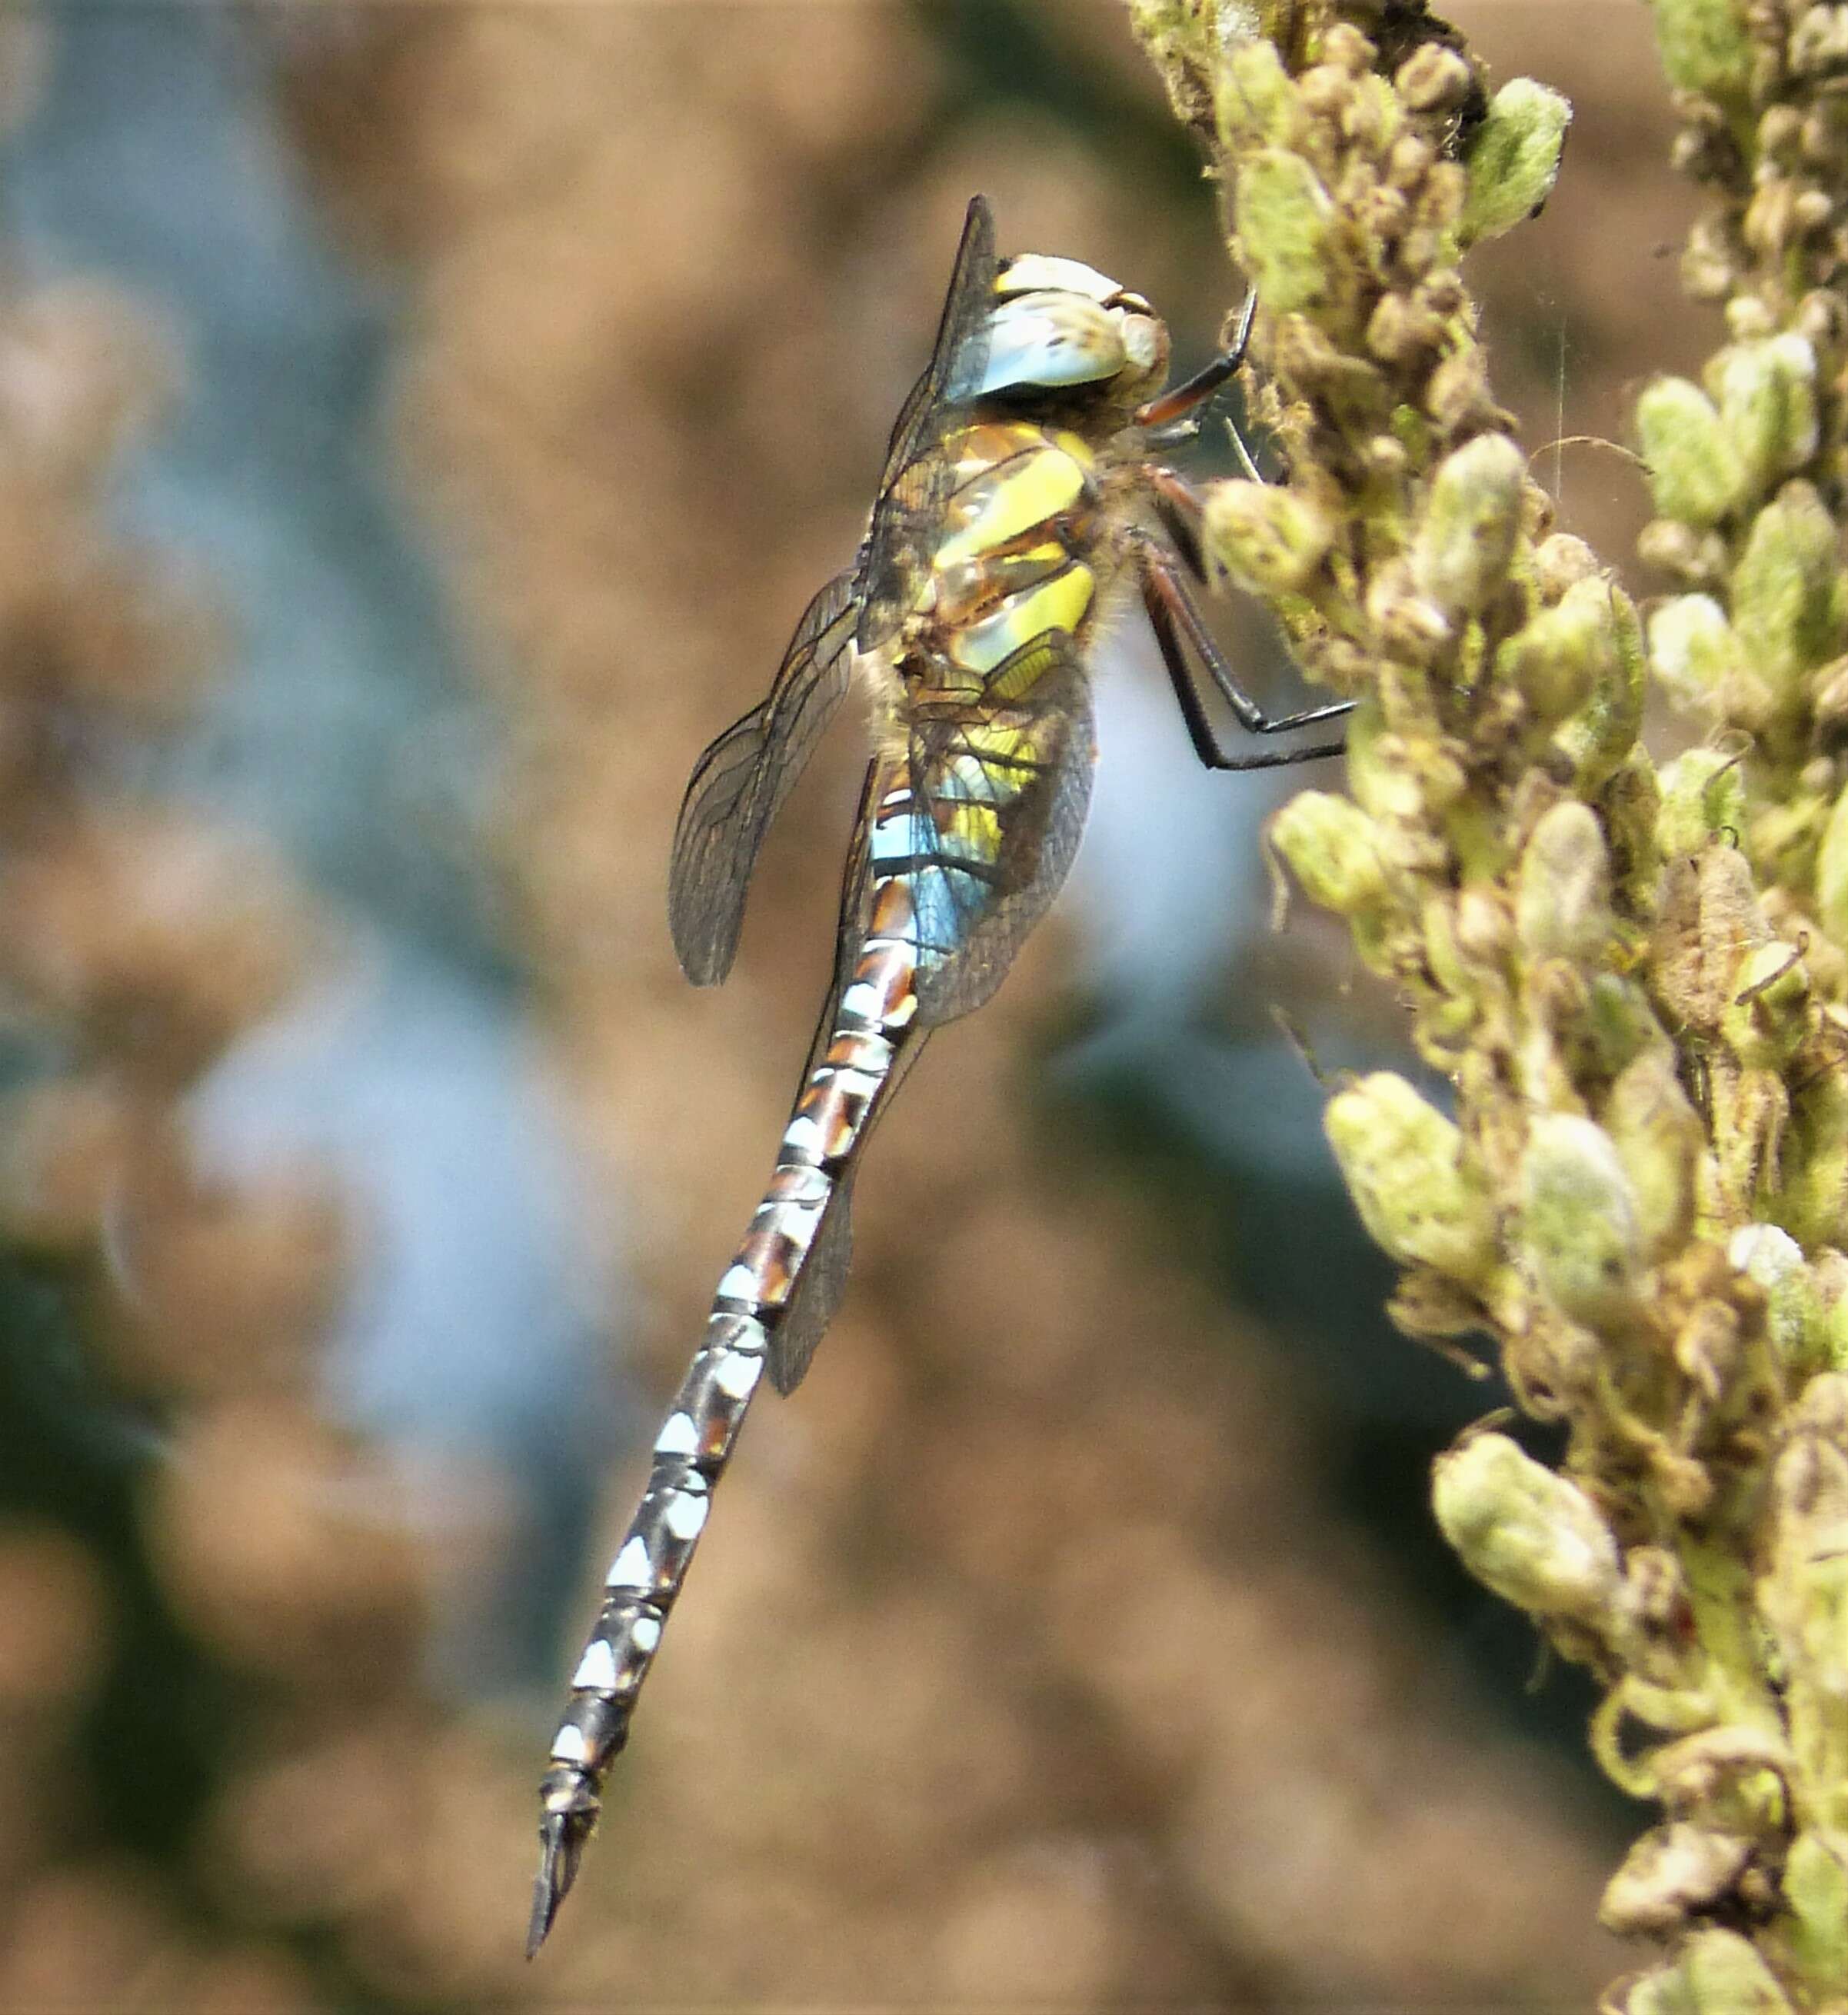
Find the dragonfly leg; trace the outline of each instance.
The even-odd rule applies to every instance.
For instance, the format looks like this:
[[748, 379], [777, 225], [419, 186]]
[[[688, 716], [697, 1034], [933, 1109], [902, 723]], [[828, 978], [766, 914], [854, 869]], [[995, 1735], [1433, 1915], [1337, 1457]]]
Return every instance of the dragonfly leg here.
[[1139, 408], [1134, 418], [1137, 426], [1164, 430], [1184, 420], [1190, 421], [1189, 433], [1198, 430], [1199, 410], [1235, 374], [1242, 362], [1248, 346], [1257, 304], [1255, 290], [1247, 293], [1233, 343], [1190, 378]]
[[1338, 718], [1351, 711], [1353, 702], [1333, 702], [1275, 719], [1265, 714], [1236, 682], [1231, 667], [1210, 633], [1171, 555], [1150, 541], [1139, 545], [1137, 562], [1144, 605], [1197, 755], [1205, 767], [1215, 770], [1245, 770], [1283, 767], [1342, 753], [1344, 742], [1318, 743], [1287, 750], [1233, 754], [1222, 749], [1211, 725], [1189, 655], [1202, 665], [1247, 731], [1258, 735], [1283, 732]]

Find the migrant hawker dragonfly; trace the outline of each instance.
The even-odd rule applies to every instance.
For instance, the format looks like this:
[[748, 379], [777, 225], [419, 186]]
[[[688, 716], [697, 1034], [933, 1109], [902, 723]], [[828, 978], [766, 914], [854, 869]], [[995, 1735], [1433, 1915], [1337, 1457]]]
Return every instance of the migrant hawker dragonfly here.
[[861, 1144], [933, 1028], [982, 1005], [1064, 881], [1083, 827], [1094, 762], [1088, 662], [1100, 625], [1126, 593], [1139, 590], [1197, 754], [1215, 770], [1263, 769], [1338, 752], [1339, 742], [1229, 753], [1215, 738], [1197, 682], [1203, 672], [1251, 733], [1304, 728], [1346, 711], [1334, 704], [1272, 720], [1240, 688], [1200, 616], [1186, 576], [1204, 579], [1198, 498], [1156, 452], [1193, 429], [1204, 402], [1236, 368], [1241, 343], [1164, 397], [1169, 336], [1146, 300], [1076, 260], [1031, 254], [998, 261], [989, 204], [971, 203], [931, 359], [898, 415], [867, 535], [852, 564], [820, 589], [802, 616], [768, 696], [709, 746], [693, 770], [673, 844], [668, 909], [680, 962], [697, 985], [723, 981], [734, 959], [750, 873], [769, 826], [857, 672], [872, 692], [876, 739], [844, 878], [834, 975], [765, 1196], [717, 1289], [703, 1340], [656, 1439], [650, 1482], [617, 1553], [542, 1783], [541, 1849], [528, 1949], [537, 1951], [574, 1877], [614, 1761], [750, 1400], [764, 1373], [784, 1394], [798, 1385], [841, 1293], [848, 1263], [849, 1193]]

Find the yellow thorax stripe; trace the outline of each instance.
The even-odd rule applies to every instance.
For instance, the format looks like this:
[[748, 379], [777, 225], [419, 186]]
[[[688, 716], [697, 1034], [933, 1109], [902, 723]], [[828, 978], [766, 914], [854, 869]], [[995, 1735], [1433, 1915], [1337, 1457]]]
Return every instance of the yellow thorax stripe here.
[[940, 571], [975, 559], [1017, 538], [1071, 505], [1082, 494], [1087, 479], [1086, 466], [1065, 449], [1047, 446], [1012, 462], [991, 476], [976, 478], [966, 490], [973, 514], [939, 544], [933, 556], [933, 566]]
[[1060, 573], [1030, 591], [1009, 598], [993, 615], [952, 635], [949, 653], [957, 664], [978, 673], [989, 673], [1017, 650], [1050, 630], [1075, 633], [1090, 605], [1095, 590], [1094, 578], [1089, 569], [1075, 561]]

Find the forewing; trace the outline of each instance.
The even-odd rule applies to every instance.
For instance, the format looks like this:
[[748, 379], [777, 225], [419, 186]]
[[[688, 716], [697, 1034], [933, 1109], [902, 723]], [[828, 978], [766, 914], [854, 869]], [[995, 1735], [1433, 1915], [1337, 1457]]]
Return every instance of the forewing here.
[[911, 782], [917, 804], [913, 902], [920, 918], [919, 1022], [935, 1026], [981, 1007], [998, 988], [1027, 935], [1044, 914], [1063, 884], [1082, 835], [1095, 768], [1095, 745], [1087, 681], [1071, 637], [1056, 630], [1026, 645], [989, 678], [991, 702], [978, 719], [922, 723], [910, 742]]
[[969, 403], [964, 389], [981, 381], [996, 271], [992, 216], [985, 197], [978, 195], [970, 203], [930, 362], [902, 405], [890, 440], [861, 568], [862, 604], [856, 634], [862, 650], [873, 650], [894, 633], [906, 608], [919, 555], [936, 537], [954, 470], [937, 451]]
[[830, 580], [812, 601], [798, 624], [768, 696], [708, 746], [694, 766], [679, 814], [670, 858], [669, 903], [670, 927], [681, 968], [696, 985], [714, 984], [726, 978], [735, 956], [750, 878], [767, 830], [848, 689], [857, 594], [855, 575], [847, 572]]

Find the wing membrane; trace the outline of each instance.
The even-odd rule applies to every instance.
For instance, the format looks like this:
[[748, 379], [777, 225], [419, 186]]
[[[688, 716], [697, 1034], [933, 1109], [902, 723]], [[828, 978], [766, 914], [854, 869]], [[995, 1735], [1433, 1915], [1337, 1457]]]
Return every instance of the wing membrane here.
[[683, 969], [694, 984], [711, 985], [725, 979], [735, 956], [750, 877], [767, 830], [848, 689], [856, 591], [854, 575], [845, 573], [827, 583], [804, 612], [767, 698], [712, 742], [694, 766], [679, 814], [670, 857], [669, 914], [674, 943]]
[[913, 731], [908, 757], [916, 801], [913, 896], [927, 950], [920, 961], [919, 1022], [935, 1026], [980, 1008], [999, 987], [1024, 939], [1060, 891], [1081, 838], [1094, 774], [1095, 750], [1087, 682], [1071, 637], [1054, 630], [1024, 646], [990, 677], [990, 700], [977, 718], [922, 722]]
[[862, 650], [871, 651], [892, 635], [908, 606], [918, 554], [939, 530], [943, 502], [953, 481], [953, 472], [938, 450], [969, 403], [963, 388], [980, 382], [996, 272], [992, 215], [985, 198], [978, 195], [970, 203], [930, 362], [902, 407], [891, 437], [860, 573], [862, 603], [856, 638]]

